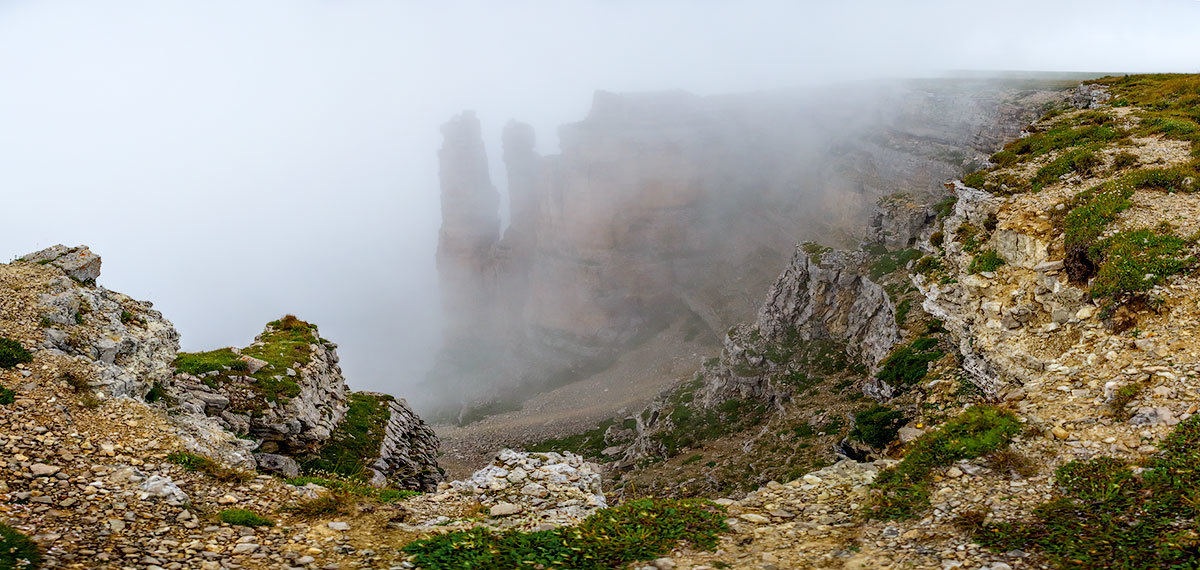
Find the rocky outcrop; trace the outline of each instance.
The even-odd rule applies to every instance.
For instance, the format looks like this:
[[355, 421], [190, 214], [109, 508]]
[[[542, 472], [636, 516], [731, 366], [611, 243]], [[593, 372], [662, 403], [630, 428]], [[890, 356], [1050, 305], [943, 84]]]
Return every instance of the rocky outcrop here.
[[[770, 290], [754, 323], [736, 326], [726, 334], [720, 357], [704, 364], [698, 377], [689, 406], [711, 410], [731, 400], [746, 400], [773, 407], [780, 406], [791, 391], [777, 380], [789, 373], [808, 373], [812, 371], [797, 368], [796, 356], [833, 349], [864, 372], [871, 372], [901, 338], [892, 302], [883, 287], [866, 276], [866, 265], [870, 258], [866, 252], [822, 251], [809, 244], [801, 244]], [[668, 408], [679, 405], [677, 393], [669, 393], [655, 400], [636, 419], [636, 433], [622, 435], [614, 432], [611, 439], [624, 449], [606, 454], [620, 456], [620, 464], [627, 467], [647, 456], [660, 455], [663, 451], [655, 435], [677, 428]], [[873, 373], [862, 388], [867, 394], [881, 399], [890, 396], [892, 388], [874, 379]]]
[[879, 245], [892, 249], [901, 249], [913, 247], [927, 230], [936, 215], [926, 201], [916, 199], [908, 194], [895, 194], [882, 198], [872, 211], [868, 223], [864, 242], [868, 244]]
[[42, 264], [49, 264], [61, 269], [72, 279], [82, 282], [93, 282], [100, 276], [101, 262], [101, 257], [95, 254], [86, 246], [69, 247], [59, 244], [21, 257], [20, 260]]
[[100, 258], [84, 246], [74, 248], [54, 247], [27, 255], [21, 259], [60, 268], [66, 276], [51, 280], [47, 291], [39, 297], [39, 306], [45, 338], [42, 346], [51, 351], [78, 357], [91, 371], [86, 376], [91, 387], [110, 397], [128, 396], [142, 397], [157, 383], [169, 377], [177, 349], [179, 336], [172, 324], [151, 308], [152, 304], [94, 285], [99, 276]]
[[943, 182], [984, 161], [1002, 141], [1015, 135], [1043, 106], [1067, 97], [1057, 89], [1022, 90], [1002, 82], [960, 82], [861, 85], [852, 90], [708, 97], [672, 92], [619, 95], [598, 91], [587, 119], [560, 128], [561, 154], [541, 157], [533, 150], [534, 134], [526, 124], [509, 124], [503, 136], [512, 217], [502, 239], [498, 233], [495, 193], [488, 177], [479, 124], [473, 115], [458, 116], [443, 128], [445, 140], [441, 154], [443, 221], [439, 246], [439, 265], [447, 323], [444, 345], [426, 388], [431, 397], [468, 403], [521, 395], [587, 374], [679, 319], [699, 317], [715, 339], [756, 309], [757, 299], [744, 291], [767, 288], [795, 242], [811, 238], [832, 246], [855, 246], [862, 240], [877, 197], [908, 191], [912, 202], [873, 219], [869, 240], [893, 247], [910, 246], [930, 213], [919, 205]]
[[382, 443], [377, 458], [370, 464], [373, 474], [372, 483], [377, 486], [383, 486], [390, 482], [399, 488], [427, 492], [434, 491], [443, 477], [437, 462], [439, 443], [435, 434], [421, 418], [414, 413], [405, 400], [389, 398], [388, 408], [389, 414]]
[[[1045, 365], [1035, 349], [1021, 350], [1015, 340], [1028, 337], [1026, 327], [1053, 330], [1070, 321], [1078, 321], [1081, 311], [1090, 315], [1093, 309], [1082, 290], [1072, 285], [1063, 271], [1061, 261], [1048, 260], [1050, 245], [1044, 237], [1005, 223], [997, 224], [996, 216], [1006, 202], [1005, 198], [974, 189], [955, 181], [949, 185], [957, 199], [953, 213], [942, 222], [941, 230], [946, 237], [941, 257], [950, 265], [951, 277], [939, 278], [918, 274], [912, 279], [924, 297], [922, 304], [925, 311], [942, 321], [958, 343], [963, 368], [986, 393], [995, 396], [1019, 386], [1022, 379], [1039, 374]], [[1005, 279], [992, 272], [972, 273], [968, 270], [975, 253], [964, 249], [964, 240], [956, 239], [956, 235], [980, 235], [975, 251], [992, 249], [1006, 262]]]
[[299, 353], [292, 348], [297, 341], [281, 336], [288, 334], [279, 321], [274, 321], [244, 351], [260, 350], [287, 357], [289, 364], [267, 365], [252, 373], [249, 365], [237, 370], [230, 367], [193, 374], [178, 371], [172, 379], [169, 391], [183, 411], [211, 417], [224, 428], [240, 436], [249, 436], [259, 442], [259, 450], [264, 453], [301, 454], [315, 450], [328, 439], [347, 411], [346, 385], [337, 362], [336, 344], [321, 339], [315, 326], [300, 322], [303, 332], [295, 333], [309, 340], [307, 346], [299, 345]]

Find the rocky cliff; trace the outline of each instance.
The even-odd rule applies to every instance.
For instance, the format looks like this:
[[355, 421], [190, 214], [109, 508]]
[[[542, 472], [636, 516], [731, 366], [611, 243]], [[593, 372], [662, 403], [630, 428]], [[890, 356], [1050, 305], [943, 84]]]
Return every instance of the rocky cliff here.
[[[840, 90], [771, 95], [698, 97], [679, 92], [621, 95], [599, 92], [586, 120], [560, 128], [561, 154], [543, 157], [534, 152], [534, 133], [526, 124], [509, 124], [503, 135], [512, 223], [498, 235], [495, 192], [487, 174], [479, 123], [473, 115], [461, 115], [446, 125], [441, 153], [443, 218], [439, 257], [448, 325], [444, 345], [428, 386], [430, 393], [463, 402], [488, 400], [502, 393], [519, 398], [531, 391], [589, 374], [621, 352], [681, 318], [700, 319], [714, 340], [757, 308], [757, 300], [746, 292], [768, 287], [795, 242], [813, 238], [834, 246], [855, 244], [865, 236], [873, 204], [882, 195], [907, 191], [918, 197], [938, 193], [941, 182], [979, 163], [1045, 106], [1066, 96], [1050, 86], [948, 81], [858, 85]], [[912, 229], [885, 227], [878, 217], [870, 227], [883, 236]]]

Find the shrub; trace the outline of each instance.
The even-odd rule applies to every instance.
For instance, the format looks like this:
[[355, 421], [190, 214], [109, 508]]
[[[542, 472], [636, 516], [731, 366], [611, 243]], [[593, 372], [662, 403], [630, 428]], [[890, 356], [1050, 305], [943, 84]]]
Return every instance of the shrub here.
[[331, 492], [322, 494], [314, 498], [304, 500], [285, 508], [285, 510], [303, 517], [315, 518], [349, 513], [354, 501], [353, 496], [347, 492], [332, 489]]
[[1013, 413], [991, 406], [982, 405], [969, 408], [936, 431], [924, 434], [915, 441], [901, 463], [881, 472], [872, 484], [875, 493], [865, 513], [872, 519], [905, 519], [914, 517], [928, 505], [932, 472], [935, 468], [947, 466], [958, 460], [975, 458], [1003, 448], [1020, 429], [1021, 425]]
[[936, 213], [939, 220], [947, 217], [953, 213], [957, 202], [957, 196], [950, 196], [933, 205], [933, 209]]
[[1122, 421], [1129, 419], [1130, 415], [1129, 411], [1126, 407], [1144, 390], [1144, 385], [1135, 383], [1123, 386], [1116, 390], [1112, 399], [1108, 405], [1111, 413], [1118, 419]]
[[1138, 157], [1134, 154], [1129, 152], [1121, 152], [1114, 155], [1113, 159], [1112, 168], [1115, 170], [1120, 170], [1132, 167], [1137, 165], [1139, 161]]
[[984, 186], [985, 176], [985, 171], [977, 171], [963, 177], [962, 182], [964, 185], [981, 190]]
[[883, 448], [896, 439], [900, 428], [905, 420], [903, 413], [882, 405], [877, 405], [867, 410], [855, 414], [855, 424], [849, 436], [876, 448]]
[[988, 249], [974, 256], [968, 268], [969, 273], [991, 272], [1006, 264], [1006, 261], [1000, 257], [995, 249]]
[[164, 386], [159, 382], [155, 382], [145, 396], [145, 401], [148, 403], [154, 403], [166, 397], [166, 392]]
[[32, 361], [32, 356], [30, 352], [22, 347], [20, 343], [6, 337], [0, 337], [0, 368], [10, 368], [22, 363], [28, 363]]
[[0, 568], [7, 570], [33, 570], [41, 567], [42, 557], [40, 549], [29, 537], [14, 528], [0, 522]]
[[496, 570], [541, 567], [580, 570], [598, 570], [622, 567], [631, 562], [652, 559], [666, 554], [681, 541], [708, 551], [717, 547], [717, 534], [727, 530], [723, 509], [707, 501], [683, 499], [640, 499], [619, 506], [599, 510], [576, 526], [527, 533], [513, 530], [496, 532], [483, 528], [459, 531], [409, 543], [402, 550], [413, 555], [416, 566], [433, 570], [487, 568]]
[[1038, 170], [1032, 180], [1032, 186], [1035, 191], [1039, 190], [1046, 185], [1054, 182], [1064, 175], [1075, 172], [1085, 175], [1090, 175], [1103, 164], [1103, 160], [1091, 149], [1076, 149], [1065, 154], [1052, 161]]
[[885, 382], [894, 387], [913, 385], [918, 382], [928, 374], [928, 364], [942, 357], [944, 353], [938, 350], [927, 350], [937, 343], [935, 339], [923, 337], [906, 346], [899, 348], [880, 363], [880, 369], [876, 376], [880, 380]]
[[0, 405], [8, 405], [14, 403], [15, 399], [15, 392], [7, 387], [0, 386]]
[[932, 255], [926, 255], [919, 260], [914, 264], [913, 269], [916, 272], [924, 275], [928, 275], [941, 268], [942, 264], [940, 258]]
[[228, 468], [209, 458], [188, 452], [172, 452], [166, 457], [167, 461], [179, 465], [187, 470], [204, 473], [220, 481], [246, 481], [251, 478], [250, 474], [241, 471]]
[[263, 517], [252, 511], [244, 509], [228, 509], [220, 512], [218, 516], [222, 522], [232, 525], [253, 527], [264, 526], [274, 526], [275, 522], [270, 519]]

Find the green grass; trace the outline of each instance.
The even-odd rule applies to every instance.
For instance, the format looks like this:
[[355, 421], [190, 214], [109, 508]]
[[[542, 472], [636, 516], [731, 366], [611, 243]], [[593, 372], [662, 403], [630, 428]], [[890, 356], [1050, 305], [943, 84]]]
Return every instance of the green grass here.
[[42, 554], [38, 546], [27, 536], [16, 529], [0, 522], [0, 569], [9, 570], [34, 570], [41, 566]]
[[894, 387], [910, 386], [922, 380], [928, 373], [928, 364], [939, 359], [946, 353], [932, 348], [937, 345], [937, 340], [929, 337], [922, 337], [915, 340], [909, 345], [903, 346], [897, 349], [880, 363], [880, 369], [876, 375], [877, 379], [881, 380]]
[[10, 368], [22, 363], [28, 363], [32, 361], [32, 354], [27, 350], [17, 341], [4, 337], [0, 337], [0, 368]]
[[1187, 254], [1194, 242], [1168, 234], [1145, 229], [1118, 233], [1094, 244], [1089, 251], [1089, 257], [1098, 268], [1090, 290], [1091, 295], [1095, 298], [1114, 298], [1119, 300], [1150, 289], [1164, 282], [1167, 277], [1186, 271], [1195, 265], [1196, 259]]
[[340, 492], [359, 497], [371, 499], [386, 503], [391, 503], [421, 494], [421, 492], [391, 488], [375, 488], [359, 478], [349, 477], [336, 473], [315, 471], [306, 476], [286, 479], [287, 484], [297, 486], [303, 486], [311, 483], [316, 484], [336, 492]]
[[314, 456], [305, 459], [301, 464], [306, 471], [325, 471], [349, 477], [366, 477], [366, 467], [378, 456], [386, 431], [386, 426], [390, 416], [389, 405], [393, 397], [351, 392], [348, 398], [347, 412], [329, 439]]
[[869, 268], [868, 273], [872, 279], [877, 281], [886, 275], [893, 273], [906, 266], [908, 262], [919, 258], [923, 255], [919, 250], [913, 249], [904, 249], [882, 254], [877, 260], [873, 262]]
[[556, 452], [569, 451], [587, 457], [597, 458], [601, 456], [603, 451], [607, 446], [604, 439], [604, 435], [608, 428], [616, 424], [614, 417], [603, 421], [595, 428], [586, 432], [563, 437], [550, 439], [528, 446], [527, 451], [536, 452]]
[[[258, 413], [266, 408], [268, 402], [285, 403], [300, 394], [301, 389], [295, 379], [286, 375], [287, 368], [298, 370], [311, 361], [311, 345], [318, 340], [317, 327], [288, 314], [282, 319], [268, 323], [272, 330], [261, 335], [260, 342], [242, 350], [240, 354], [268, 362], [266, 366], [251, 375], [255, 382], [243, 385], [254, 394], [252, 398], [231, 398], [231, 409], [240, 412]], [[197, 375], [215, 371], [219, 372], [218, 376], [206, 378], [204, 382], [215, 389], [230, 381], [231, 376], [245, 376], [250, 366], [228, 347], [211, 351], [196, 353], [180, 353], [173, 363], [177, 371]]]
[[855, 424], [850, 433], [851, 438], [856, 439], [876, 448], [883, 448], [896, 439], [900, 428], [905, 421], [903, 412], [880, 405], [876, 405], [869, 409], [855, 414]]
[[1006, 264], [1005, 260], [999, 256], [998, 252], [994, 249], [987, 249], [974, 256], [968, 268], [968, 272], [974, 274], [985, 272], [991, 272]]
[[936, 214], [938, 219], [943, 219], [953, 214], [957, 201], [957, 196], [952, 195], [947, 197], [933, 205], [932, 208]]
[[939, 430], [927, 433], [915, 440], [901, 462], [895, 466], [881, 472], [872, 484], [873, 496], [865, 511], [869, 518], [895, 520], [914, 518], [929, 506], [933, 469], [947, 466], [958, 460], [976, 458], [1003, 448], [1021, 428], [1021, 424], [1012, 413], [992, 406], [981, 405], [972, 407], [945, 423]]
[[824, 246], [815, 242], [809, 241], [801, 244], [800, 246], [803, 251], [809, 255], [813, 263], [820, 264], [821, 260], [821, 256], [825, 253], [832, 251], [832, 247]]
[[667, 554], [681, 542], [700, 549], [709, 550], [716, 548], [718, 534], [727, 530], [723, 509], [705, 500], [640, 499], [615, 507], [600, 510], [576, 526], [527, 533], [513, 530], [497, 532], [481, 528], [454, 532], [408, 544], [402, 550], [413, 555], [416, 566], [433, 570], [553, 568], [579, 570], [596, 570], [618, 568], [635, 561], [649, 560]]
[[1094, 148], [1085, 148], [1072, 150], [1055, 159], [1037, 170], [1031, 182], [1033, 191], [1039, 191], [1045, 186], [1059, 180], [1062, 176], [1073, 173], [1078, 173], [1085, 176], [1091, 175], [1102, 165], [1103, 161], [1096, 153]]
[[218, 516], [222, 522], [232, 525], [252, 527], [265, 526], [274, 526], [275, 522], [270, 519], [263, 517], [252, 511], [244, 509], [228, 509], [220, 512]]
[[1056, 471], [1055, 497], [1035, 509], [1031, 519], [1023, 522], [983, 523], [973, 524], [976, 541], [1000, 552], [1016, 548], [1040, 551], [1051, 565], [1058, 568], [1110, 568], [1126, 570], [1150, 568], [1200, 568], [1200, 540], [1196, 532], [1200, 510], [1200, 488], [1195, 484], [1200, 468], [1200, 414], [1182, 422], [1159, 444], [1157, 453], [1147, 460], [1140, 475], [1135, 476], [1129, 465], [1117, 459], [1102, 457], [1068, 463]]
[[179, 353], [173, 363], [177, 371], [194, 375], [199, 375], [214, 371], [224, 371], [228, 369], [236, 371], [246, 371], [246, 363], [240, 360], [238, 355], [228, 348], [223, 348], [211, 351], [195, 353]]
[[1062, 220], [1066, 256], [1065, 265], [1068, 275], [1074, 282], [1084, 282], [1094, 274], [1096, 267], [1089, 254], [1091, 247], [1112, 221], [1122, 212], [1133, 206], [1129, 199], [1134, 190], [1126, 185], [1107, 183], [1080, 193], [1072, 202], [1072, 206]]

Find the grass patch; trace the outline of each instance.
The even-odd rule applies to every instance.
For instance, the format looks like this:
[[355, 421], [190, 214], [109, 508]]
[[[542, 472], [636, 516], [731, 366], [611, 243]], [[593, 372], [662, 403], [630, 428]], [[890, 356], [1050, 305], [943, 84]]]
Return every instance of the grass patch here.
[[1137, 230], [1119, 233], [1098, 242], [1089, 249], [1089, 258], [1098, 268], [1090, 290], [1093, 298], [1114, 298], [1120, 300], [1134, 294], [1146, 291], [1164, 282], [1167, 277], [1187, 270], [1194, 266], [1196, 259], [1187, 254], [1193, 242], [1165, 233], [1160, 233], [1150, 230]]
[[220, 512], [218, 515], [221, 521], [231, 525], [252, 527], [265, 526], [274, 526], [275, 522], [270, 519], [263, 517], [252, 511], [244, 509], [228, 509]]
[[921, 337], [911, 343], [896, 350], [880, 363], [880, 369], [876, 377], [894, 387], [910, 386], [922, 380], [928, 373], [928, 364], [941, 358], [945, 353], [939, 350], [934, 349], [938, 341], [931, 337]]
[[331, 491], [374, 500], [385, 503], [393, 503], [414, 496], [420, 495], [421, 492], [391, 488], [376, 488], [366, 483], [360, 479], [329, 472], [315, 472], [308, 475], [284, 480], [290, 485], [303, 486], [311, 483], [330, 489]]
[[434, 570], [488, 568], [497, 570], [540, 567], [591, 570], [618, 568], [632, 562], [652, 559], [664, 555], [681, 542], [700, 549], [711, 550], [716, 547], [718, 534], [727, 530], [723, 509], [707, 501], [684, 499], [640, 499], [615, 507], [602, 509], [575, 526], [528, 533], [513, 530], [496, 532], [481, 528], [455, 532], [407, 544], [402, 550], [413, 555], [417, 566]]
[[939, 430], [925, 434], [915, 440], [901, 463], [880, 473], [872, 484], [874, 492], [865, 514], [870, 518], [895, 520], [913, 518], [928, 506], [932, 481], [931, 476], [934, 469], [947, 466], [958, 460], [976, 458], [1003, 448], [1021, 428], [1021, 424], [1012, 413], [992, 406], [981, 405], [969, 408], [961, 414], [945, 423]]
[[347, 412], [327, 442], [315, 455], [304, 460], [301, 466], [307, 471], [323, 471], [350, 477], [364, 478], [370, 463], [378, 456], [386, 431], [387, 423], [390, 417], [390, 403], [393, 397], [360, 393], [350, 393]]
[[872, 263], [868, 270], [868, 273], [872, 279], [877, 281], [886, 275], [890, 274], [906, 266], [908, 262], [919, 258], [923, 255], [918, 249], [904, 249], [893, 252], [888, 252], [880, 255], [878, 259]]
[[855, 424], [850, 433], [850, 437], [863, 442], [875, 448], [883, 448], [897, 439], [899, 430], [905, 421], [903, 413], [886, 406], [876, 405], [869, 409], [855, 414]]
[[198, 376], [209, 372], [238, 371], [247, 370], [246, 363], [240, 360], [238, 355], [229, 348], [223, 348], [211, 351], [196, 353], [179, 353], [173, 364], [177, 371]]
[[808, 254], [813, 263], [820, 264], [822, 254], [832, 251], [832, 247], [824, 246], [815, 242], [809, 241], [801, 244], [800, 247], [806, 254]]
[[1043, 187], [1056, 181], [1067, 174], [1078, 173], [1085, 176], [1093, 174], [1104, 162], [1091, 147], [1069, 151], [1037, 170], [1031, 182], [1033, 191], [1040, 191]]
[[228, 468], [209, 458], [188, 452], [172, 452], [166, 457], [167, 461], [180, 466], [189, 471], [204, 473], [219, 481], [230, 482], [244, 482], [251, 479], [251, 475], [245, 472]]
[[1133, 192], [1133, 188], [1123, 185], [1107, 183], [1080, 193], [1073, 201], [1073, 205], [1063, 219], [1064, 245], [1066, 256], [1064, 263], [1069, 277], [1076, 282], [1084, 282], [1095, 273], [1096, 265], [1089, 254], [1089, 250], [1111, 222], [1115, 220], [1118, 214], [1132, 206], [1129, 198]]
[[19, 364], [28, 363], [32, 361], [32, 354], [27, 350], [17, 341], [4, 337], [0, 337], [0, 368], [11, 368]]
[[616, 419], [610, 418], [599, 423], [596, 428], [583, 433], [557, 438], [545, 440], [528, 447], [526, 451], [537, 452], [556, 452], [569, 451], [585, 457], [600, 457], [607, 446], [604, 439], [604, 435], [608, 428], [616, 424]]
[[969, 273], [975, 274], [983, 272], [991, 272], [1006, 264], [1006, 261], [1000, 257], [995, 249], [988, 249], [974, 256], [968, 268]]
[[1135, 475], [1130, 466], [1119, 460], [1107, 457], [1069, 463], [1056, 470], [1056, 497], [1036, 508], [1030, 521], [1011, 523], [979, 523], [973, 528], [977, 542], [999, 551], [1017, 548], [1040, 550], [1055, 568], [1112, 568], [1129, 570], [1147, 568], [1195, 568], [1200, 566], [1200, 539], [1195, 531], [1200, 513], [1200, 489], [1195, 484], [1196, 473], [1200, 471], [1200, 416], [1193, 416], [1180, 424], [1159, 444], [1157, 453], [1146, 461], [1140, 475]]
[[0, 568], [7, 570], [33, 570], [39, 568], [42, 562], [42, 553], [37, 544], [27, 536], [13, 527], [0, 523]]
[[300, 386], [293, 378], [286, 375], [287, 368], [298, 370], [311, 361], [312, 352], [311, 345], [319, 340], [316, 326], [301, 320], [292, 315], [288, 315], [279, 320], [268, 323], [268, 330], [259, 337], [259, 341], [240, 351], [243, 355], [264, 361], [268, 363], [253, 374], [248, 374], [249, 367], [230, 347], [199, 353], [180, 353], [173, 363], [177, 371], [197, 375], [216, 371], [220, 374], [203, 379], [205, 383], [215, 389], [232, 382], [234, 376], [250, 376], [254, 382], [236, 384], [239, 390], [225, 390], [231, 398], [231, 409], [240, 412], [258, 413], [265, 409], [268, 402], [283, 403], [300, 394]]

